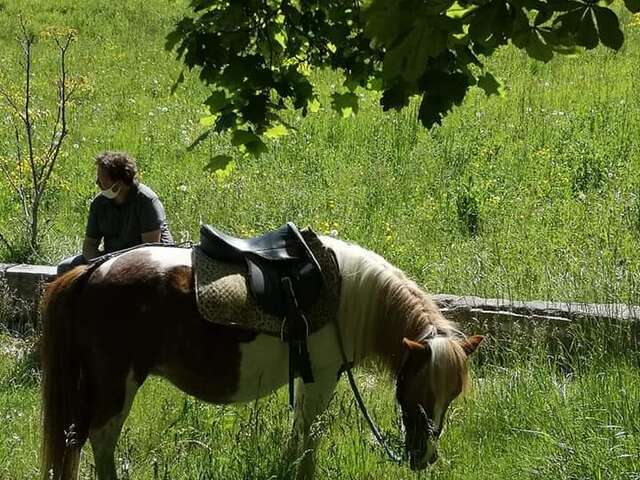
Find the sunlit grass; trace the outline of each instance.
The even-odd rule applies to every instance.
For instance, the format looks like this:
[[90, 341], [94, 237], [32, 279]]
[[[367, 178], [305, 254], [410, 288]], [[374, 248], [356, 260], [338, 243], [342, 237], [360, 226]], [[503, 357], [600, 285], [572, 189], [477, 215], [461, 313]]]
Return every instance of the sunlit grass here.
[[[637, 479], [640, 472], [640, 385], [638, 351], [621, 342], [611, 350], [608, 343], [593, 343], [597, 333], [589, 326], [573, 331], [574, 342], [550, 354], [549, 344], [537, 337], [524, 343], [496, 336], [483, 346], [473, 366], [473, 384], [470, 392], [454, 403], [440, 446], [440, 460], [430, 471], [415, 475], [406, 466], [390, 463], [376, 444], [357, 409], [346, 383], [342, 381], [328, 411], [314, 429], [322, 438], [318, 455], [318, 478], [345, 479], [399, 478], [466, 479], [524, 478], [569, 480], [578, 478]], [[286, 478], [291, 467], [282, 458], [291, 420], [285, 390], [250, 404], [237, 406], [212, 406], [188, 397], [160, 379], [149, 379], [139, 392], [116, 453], [119, 473], [126, 479], [248, 479]], [[38, 372], [19, 353], [21, 344], [5, 335], [0, 340], [0, 419], [0, 479], [23, 480], [34, 478], [38, 467], [36, 455], [39, 439]], [[371, 371], [359, 370], [357, 377], [370, 412], [392, 439], [398, 438], [392, 383]], [[92, 452], [87, 446], [82, 464], [82, 479], [94, 479]]]
[[[507, 47], [488, 62], [506, 84], [506, 97], [487, 99], [477, 90], [434, 131], [424, 131], [415, 120], [415, 104], [402, 113], [380, 113], [373, 95], [362, 95], [360, 114], [352, 120], [339, 119], [325, 106], [318, 116], [305, 119], [290, 115], [297, 132], [270, 145], [271, 151], [259, 160], [243, 159], [223, 182], [202, 169], [211, 156], [228, 151], [227, 139], [215, 137], [192, 152], [185, 149], [199, 134], [206, 89], [191, 74], [173, 96], [169, 89], [183, 66], [163, 49], [165, 35], [185, 10], [187, 1], [144, 2], [8, 1], [0, 12], [0, 81], [19, 86], [17, 12], [37, 31], [53, 26], [70, 26], [79, 32], [68, 63], [73, 75], [82, 75], [87, 83], [72, 112], [70, 137], [45, 207], [48, 223], [40, 261], [54, 263], [80, 249], [89, 200], [95, 192], [92, 157], [103, 149], [127, 150], [139, 159], [142, 179], [162, 196], [176, 240], [196, 240], [200, 221], [243, 235], [256, 234], [290, 220], [323, 233], [336, 229], [340, 236], [381, 253], [431, 291], [509, 298], [639, 303], [637, 281], [640, 270], [640, 154], [637, 136], [640, 126], [637, 74], [640, 69], [640, 28], [636, 18], [624, 16], [627, 45], [617, 54], [598, 49], [575, 58], [560, 58], [544, 66]], [[640, 478], [639, 410], [640, 398], [636, 337], [619, 330], [603, 332], [595, 325], [560, 342], [547, 341], [542, 330], [533, 345], [519, 342], [515, 331], [502, 343], [494, 338], [475, 362], [473, 391], [457, 403], [441, 446], [441, 461], [423, 477], [437, 479], [531, 478], [535, 479]], [[248, 406], [221, 408], [196, 402], [158, 379], [142, 387], [118, 451], [118, 465], [124, 479], [282, 478], [290, 468], [280, 460], [289, 425], [285, 391]], [[23, 343], [3, 334], [0, 346], [0, 479], [24, 480], [36, 477], [39, 434], [38, 376], [31, 358], [19, 356]], [[407, 468], [389, 464], [373, 444], [345, 386], [341, 386], [321, 427], [325, 432], [318, 459], [319, 478], [345, 479], [416, 478]], [[395, 422], [391, 388], [375, 376], [365, 391], [367, 404], [388, 431]], [[0, 179], [0, 234], [13, 237], [21, 215], [5, 181]], [[53, 74], [54, 50], [43, 40], [37, 47], [35, 84], [44, 96]], [[0, 158], [13, 155], [12, 138], [0, 123]], [[329, 72], [318, 72], [325, 96], [337, 79]], [[90, 449], [86, 449], [81, 478], [92, 478]], [[0, 259], [11, 259], [0, 243]]]
[[[196, 240], [199, 222], [212, 223], [240, 235], [258, 233], [289, 220], [325, 233], [335, 229], [339, 235], [382, 253], [432, 291], [502, 297], [637, 303], [638, 299], [640, 216], [638, 152], [639, 102], [634, 80], [640, 68], [640, 30], [629, 15], [623, 16], [628, 44], [617, 54], [600, 48], [575, 58], [559, 58], [544, 66], [512, 48], [503, 49], [487, 62], [506, 84], [506, 97], [487, 99], [477, 90], [437, 128], [427, 133], [416, 121], [415, 105], [401, 113], [381, 113], [374, 95], [363, 95], [359, 117], [346, 121], [331, 113], [327, 101], [318, 115], [305, 119], [290, 115], [297, 132], [270, 145], [271, 151], [259, 160], [243, 159], [225, 182], [202, 170], [210, 156], [228, 151], [227, 139], [215, 137], [190, 153], [185, 147], [200, 134], [206, 90], [192, 74], [173, 96], [169, 91], [183, 66], [163, 49], [165, 35], [185, 10], [186, 2], [128, 2], [116, 5], [66, 0], [58, 2], [6, 2], [0, 21], [3, 81], [16, 83], [19, 78], [16, 20], [19, 10], [36, 32], [51, 26], [70, 26], [79, 32], [68, 64], [73, 74], [84, 76], [87, 86], [71, 113], [71, 134], [46, 204], [47, 229], [43, 238], [42, 262], [54, 263], [80, 249], [89, 201], [95, 192], [92, 156], [104, 149], [128, 150], [139, 159], [142, 179], [162, 196], [176, 240]], [[5, 182], [0, 180], [0, 229], [6, 237], [14, 235], [20, 214]], [[53, 73], [54, 50], [43, 39], [38, 46], [35, 70]], [[12, 137], [1, 135], [0, 156], [13, 155]], [[329, 72], [318, 72], [326, 95], [337, 80]], [[47, 74], [42, 73], [35, 82], [46, 92]], [[0, 258], [9, 254], [0, 243]]]

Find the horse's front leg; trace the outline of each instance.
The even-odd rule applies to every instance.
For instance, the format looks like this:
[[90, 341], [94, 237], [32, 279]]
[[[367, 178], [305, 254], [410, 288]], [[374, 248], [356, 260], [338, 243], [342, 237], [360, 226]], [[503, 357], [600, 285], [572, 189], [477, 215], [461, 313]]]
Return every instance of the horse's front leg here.
[[314, 457], [314, 451], [319, 439], [319, 432], [313, 432], [311, 427], [321, 413], [327, 408], [337, 383], [337, 374], [333, 369], [319, 371], [314, 371], [315, 382], [304, 384], [301, 379], [296, 380], [295, 391], [295, 408], [292, 432], [289, 442], [288, 451], [288, 458], [291, 463], [297, 464], [297, 473], [296, 477], [300, 480], [313, 478], [315, 468]]

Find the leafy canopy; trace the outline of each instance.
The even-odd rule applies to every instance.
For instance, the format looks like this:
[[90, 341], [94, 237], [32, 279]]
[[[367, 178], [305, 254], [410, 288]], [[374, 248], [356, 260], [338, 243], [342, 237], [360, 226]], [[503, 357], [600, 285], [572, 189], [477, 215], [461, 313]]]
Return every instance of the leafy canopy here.
[[[357, 88], [380, 91], [382, 110], [403, 109], [414, 96], [422, 97], [418, 117], [426, 128], [438, 124], [452, 107], [460, 104], [471, 86], [477, 86], [489, 95], [499, 93], [500, 84], [480, 59], [491, 55], [497, 48], [510, 42], [536, 60], [547, 62], [557, 54], [573, 53], [581, 48], [592, 49], [601, 44], [616, 51], [623, 45], [623, 35], [618, 18], [611, 8], [612, 0], [352, 0], [191, 0], [193, 15], [183, 18], [167, 38], [166, 48], [175, 51], [189, 69], [198, 69], [200, 79], [212, 89], [205, 103], [212, 114], [200, 120], [209, 129], [195, 141], [192, 148], [213, 132], [231, 132], [232, 144], [257, 157], [267, 149], [263, 139], [286, 134], [290, 128], [280, 114], [287, 109], [299, 110], [304, 115], [318, 110], [320, 103], [311, 73], [313, 69], [328, 68], [342, 72], [344, 81], [332, 97], [332, 107], [345, 116], [358, 113]], [[624, 0], [627, 10], [640, 12], [640, 0]], [[185, 78], [181, 74], [176, 86]]]

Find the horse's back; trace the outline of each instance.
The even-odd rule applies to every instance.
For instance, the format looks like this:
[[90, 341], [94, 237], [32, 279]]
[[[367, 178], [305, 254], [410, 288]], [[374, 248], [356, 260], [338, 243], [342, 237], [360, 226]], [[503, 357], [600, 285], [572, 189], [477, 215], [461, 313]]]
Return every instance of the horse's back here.
[[123, 282], [130, 284], [137, 280], [150, 281], [169, 272], [177, 270], [183, 271], [187, 275], [191, 274], [192, 263], [191, 258], [191, 249], [175, 247], [155, 246], [144, 246], [125, 252], [106, 261], [97, 268], [90, 280], [94, 283], [106, 280], [111, 283]]

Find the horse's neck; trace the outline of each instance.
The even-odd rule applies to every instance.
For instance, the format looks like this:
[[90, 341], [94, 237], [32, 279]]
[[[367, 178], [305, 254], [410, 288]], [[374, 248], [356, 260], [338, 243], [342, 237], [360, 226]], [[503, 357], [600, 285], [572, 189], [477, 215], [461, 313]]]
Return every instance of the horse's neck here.
[[348, 357], [356, 362], [372, 357], [382, 362], [393, 371], [402, 354], [402, 338], [412, 334], [411, 327], [405, 325], [406, 319], [389, 311], [386, 302], [387, 288], [391, 282], [396, 281], [396, 269], [381, 257], [360, 247], [332, 239], [322, 239], [336, 254], [340, 268], [342, 282], [339, 320]]

